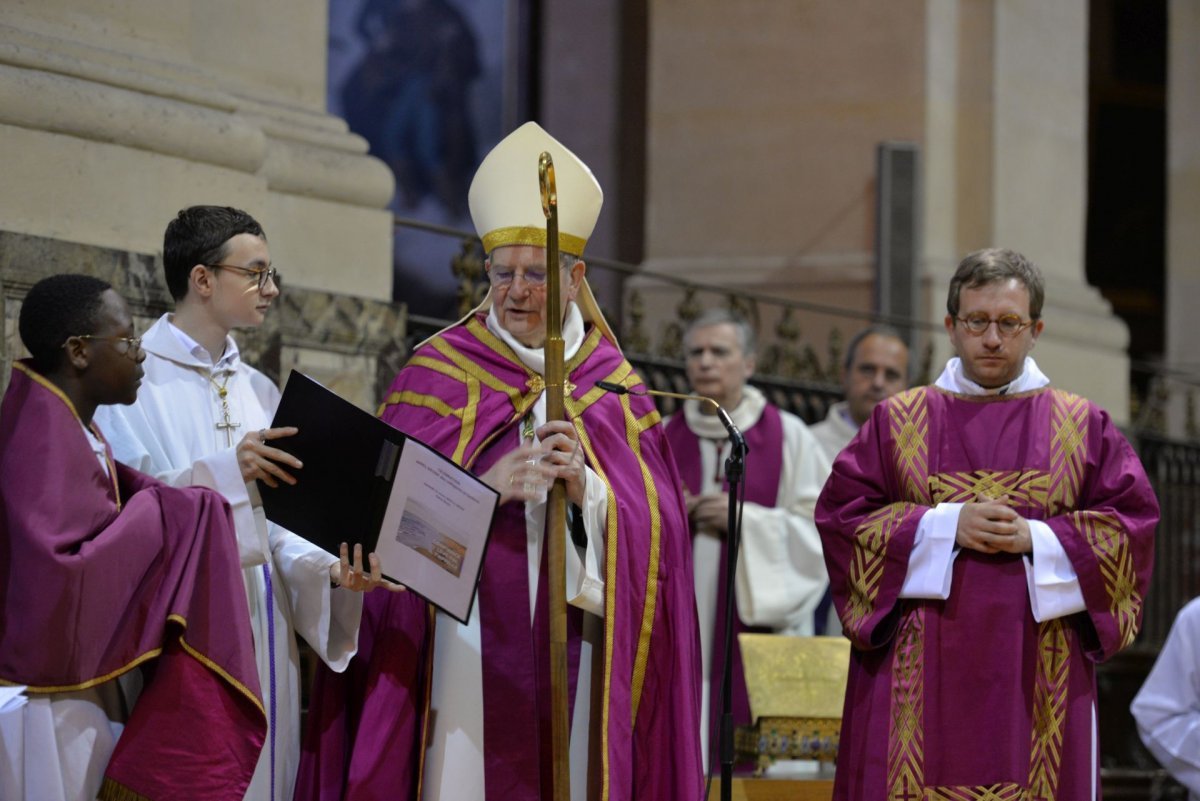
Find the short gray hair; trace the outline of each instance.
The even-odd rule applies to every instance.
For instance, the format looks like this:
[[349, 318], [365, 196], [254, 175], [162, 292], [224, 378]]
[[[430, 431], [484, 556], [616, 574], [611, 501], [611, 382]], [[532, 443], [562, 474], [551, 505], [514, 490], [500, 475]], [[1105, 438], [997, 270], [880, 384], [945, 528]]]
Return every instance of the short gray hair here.
[[750, 356], [755, 354], [757, 346], [756, 334], [749, 322], [740, 314], [730, 309], [718, 307], [704, 311], [688, 324], [683, 335], [685, 343], [689, 334], [696, 329], [721, 324], [731, 324], [737, 330], [743, 355]]

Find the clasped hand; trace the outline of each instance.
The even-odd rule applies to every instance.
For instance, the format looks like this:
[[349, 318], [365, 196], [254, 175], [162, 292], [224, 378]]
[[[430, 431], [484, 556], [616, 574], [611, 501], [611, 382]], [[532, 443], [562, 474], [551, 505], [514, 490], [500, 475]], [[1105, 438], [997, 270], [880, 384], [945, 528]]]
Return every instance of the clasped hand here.
[[722, 537], [726, 535], [728, 527], [728, 493], [721, 491], [697, 495], [693, 495], [684, 487], [683, 492], [689, 519], [694, 530], [706, 532]]
[[980, 496], [974, 501], [963, 504], [958, 519], [956, 542], [959, 546], [987, 554], [1002, 552], [1017, 554], [1032, 552], [1032, 540], [1029, 523], [1007, 504], [1007, 497], [991, 498]]
[[483, 480], [501, 494], [500, 502], [519, 501], [541, 501], [552, 481], [560, 478], [564, 480], [569, 501], [579, 506], [583, 506], [586, 484], [585, 460], [573, 425], [566, 421], [550, 421], [535, 430], [535, 438], [504, 455], [482, 476]]

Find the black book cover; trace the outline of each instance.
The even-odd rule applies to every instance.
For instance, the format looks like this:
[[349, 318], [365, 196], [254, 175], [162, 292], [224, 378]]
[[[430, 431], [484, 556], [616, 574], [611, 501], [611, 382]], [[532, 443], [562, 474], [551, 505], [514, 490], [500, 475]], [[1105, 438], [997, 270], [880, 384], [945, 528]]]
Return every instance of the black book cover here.
[[[392, 526], [401, 514], [400, 530], [383, 543], [378, 540], [393, 496], [393, 485], [408, 436], [346, 400], [299, 371], [291, 371], [271, 427], [296, 426], [298, 434], [269, 441], [271, 446], [295, 455], [304, 466], [292, 472], [298, 484], [269, 487], [260, 480], [258, 486], [267, 518], [336, 556], [342, 543], [362, 543], [364, 556], [372, 550], [380, 554], [386, 577], [410, 587], [464, 623], [469, 615], [490, 530], [500, 494], [449, 459], [414, 439], [416, 453], [403, 461], [410, 465], [426, 458], [426, 467], [415, 476], [422, 486], [406, 485], [400, 488]], [[452, 521], [420, 511], [421, 501], [411, 494], [431, 485], [472, 487], [479, 504], [472, 529], [458, 530]], [[409, 536], [432, 537], [440, 542], [472, 543], [467, 558], [456, 563], [453, 571], [435, 570], [430, 580], [427, 559], [437, 560], [437, 545], [431, 554], [404, 540], [410, 510], [413, 515]], [[418, 560], [404, 564], [388, 561], [397, 558]], [[449, 477], [450, 484], [440, 484], [438, 476]]]
[[298, 457], [304, 468], [292, 472], [298, 482], [294, 486], [279, 482], [275, 489], [259, 481], [258, 486], [267, 518], [337, 556], [342, 541], [352, 545], [361, 541], [365, 554], [375, 549], [381, 523], [389, 498], [393, 475], [406, 435], [357, 407], [295, 369], [290, 374], [271, 427], [296, 426], [300, 431], [294, 436], [271, 440], [270, 445]]

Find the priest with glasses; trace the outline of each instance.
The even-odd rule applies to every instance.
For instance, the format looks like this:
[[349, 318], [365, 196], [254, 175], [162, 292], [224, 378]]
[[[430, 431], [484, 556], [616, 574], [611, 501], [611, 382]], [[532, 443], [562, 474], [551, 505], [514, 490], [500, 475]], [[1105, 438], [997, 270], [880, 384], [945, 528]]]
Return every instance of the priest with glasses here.
[[834, 799], [967, 798], [1098, 799], [1096, 664], [1130, 645], [1138, 633], [1150, 578], [1158, 506], [1141, 464], [1106, 412], [1083, 398], [1053, 386], [1030, 355], [1042, 332], [1043, 281], [1039, 269], [1014, 250], [988, 249], [967, 255], [950, 281], [945, 328], [956, 353], [934, 384], [899, 393], [878, 404], [854, 441], [837, 457], [816, 509], [833, 597], [852, 650]]

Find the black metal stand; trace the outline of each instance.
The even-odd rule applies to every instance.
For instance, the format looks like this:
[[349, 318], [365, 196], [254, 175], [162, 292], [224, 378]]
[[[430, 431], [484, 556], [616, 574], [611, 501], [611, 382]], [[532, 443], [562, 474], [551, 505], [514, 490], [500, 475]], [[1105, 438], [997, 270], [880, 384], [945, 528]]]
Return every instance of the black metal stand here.
[[742, 481], [748, 449], [742, 435], [724, 410], [718, 407], [717, 413], [729, 434], [731, 452], [725, 463], [725, 474], [728, 485], [728, 508], [726, 548], [724, 656], [722, 683], [722, 701], [720, 735], [721, 781], [720, 801], [731, 801], [734, 757], [734, 727], [732, 715], [732, 668], [734, 643], [735, 585], [736, 566], [740, 547], [740, 506]]

